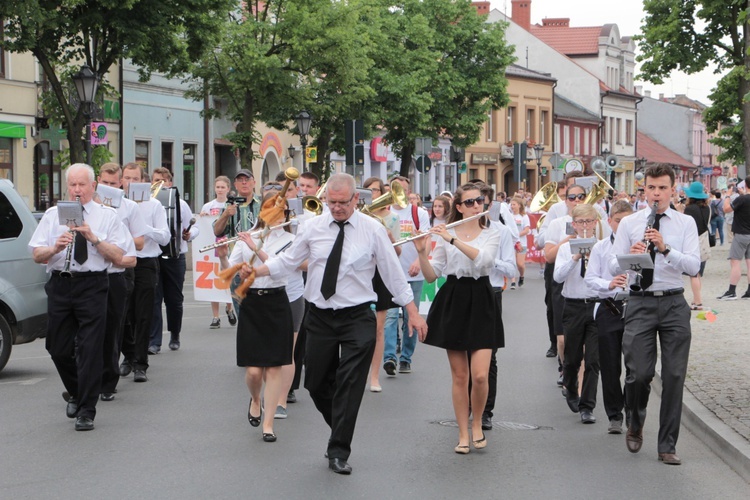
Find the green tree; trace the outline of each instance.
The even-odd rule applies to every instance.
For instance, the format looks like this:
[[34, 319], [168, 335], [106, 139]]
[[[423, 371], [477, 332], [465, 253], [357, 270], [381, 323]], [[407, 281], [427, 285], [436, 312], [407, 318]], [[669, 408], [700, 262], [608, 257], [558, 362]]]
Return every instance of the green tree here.
[[512, 48], [505, 43], [505, 24], [487, 24], [483, 15], [479, 16], [469, 0], [403, 0], [394, 7], [392, 2], [382, 2], [385, 9], [383, 28], [385, 39], [376, 54], [376, 63], [371, 72], [371, 79], [377, 92], [374, 106], [382, 112], [380, 124], [386, 131], [385, 138], [401, 158], [401, 175], [408, 175], [417, 137], [429, 137], [436, 139], [442, 135], [450, 136], [457, 146], [465, 147], [477, 141], [483, 124], [490, 110], [505, 106], [508, 101], [505, 68], [513, 62]]
[[[57, 112], [49, 112], [59, 118], [66, 129], [70, 145], [70, 160], [74, 162], [84, 161], [84, 149], [81, 132], [85, 123], [83, 112], [77, 105], [77, 97], [69, 79], [71, 69], [83, 63], [87, 64], [103, 83], [111, 67], [123, 58], [128, 58], [141, 68], [141, 75], [145, 80], [152, 70], [169, 75], [181, 74], [187, 70], [191, 61], [200, 57], [207, 47], [213, 47], [214, 36], [234, 2], [230, 0], [15, 0], [0, 3], [0, 17], [5, 23], [5, 38], [0, 40], [0, 46], [10, 52], [31, 52], [42, 67], [58, 107]], [[109, 87], [102, 85], [99, 94], [100, 98]]]
[[746, 118], [750, 115], [750, 58], [747, 34], [749, 28], [748, 17], [750, 10], [750, 0], [644, 0], [645, 16], [640, 34], [633, 38], [638, 42], [641, 54], [636, 59], [642, 63], [640, 78], [659, 85], [674, 69], [690, 74], [701, 71], [715, 63], [717, 73], [728, 71], [711, 94], [713, 104], [703, 113], [709, 132], [719, 131], [719, 137], [711, 141], [728, 149], [718, 160], [732, 159], [739, 163], [750, 157], [750, 124]]

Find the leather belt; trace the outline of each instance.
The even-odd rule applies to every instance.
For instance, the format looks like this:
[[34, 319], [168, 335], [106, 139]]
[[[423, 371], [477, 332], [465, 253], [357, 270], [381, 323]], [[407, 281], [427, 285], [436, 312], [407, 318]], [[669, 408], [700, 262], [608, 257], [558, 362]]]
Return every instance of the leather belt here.
[[251, 295], [260, 295], [258, 296], [267, 295], [271, 295], [280, 293], [285, 292], [285, 288], [283, 285], [282, 287], [272, 288], [251, 288], [247, 290], [247, 293]]
[[357, 305], [338, 309], [326, 308], [321, 308], [310, 302], [310, 308], [315, 310], [319, 312], [328, 313], [334, 315], [343, 314], [360, 310], [365, 309], [371, 309], [371, 302], [361, 304]]
[[634, 291], [630, 291], [630, 296], [645, 297], [663, 297], [667, 296], [680, 295], [684, 293], [684, 288], [679, 288], [675, 289], [666, 290], [658, 291], [640, 291], [636, 292]]
[[600, 301], [600, 299], [598, 298], [565, 298], [566, 303], [567, 302], [574, 303], [582, 303], [586, 304], [591, 303], [596, 303]]
[[70, 276], [64, 275], [59, 270], [55, 270], [51, 272], [53, 276], [57, 276], [63, 278], [91, 278], [96, 277], [107, 276], [107, 271], [103, 271], [77, 272], [71, 272]]

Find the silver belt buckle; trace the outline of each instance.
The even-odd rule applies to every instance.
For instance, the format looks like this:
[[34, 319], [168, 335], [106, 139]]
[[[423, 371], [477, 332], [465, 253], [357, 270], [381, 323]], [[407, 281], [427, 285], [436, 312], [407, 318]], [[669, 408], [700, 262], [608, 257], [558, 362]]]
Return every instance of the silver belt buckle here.
[[258, 290], [257, 294], [260, 295], [264, 295], [268, 293], [268, 291], [266, 290], [260, 289], [262, 290]]
[[663, 291], [654, 291], [653, 294], [656, 297], [661, 297], [665, 295], [665, 292]]

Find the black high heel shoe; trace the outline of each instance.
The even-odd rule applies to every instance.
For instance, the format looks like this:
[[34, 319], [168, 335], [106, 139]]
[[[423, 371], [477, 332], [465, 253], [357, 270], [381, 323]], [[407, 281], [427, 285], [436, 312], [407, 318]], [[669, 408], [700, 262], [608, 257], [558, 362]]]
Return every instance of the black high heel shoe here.
[[262, 409], [261, 411], [261, 415], [260, 415], [256, 417], [251, 415], [250, 410], [250, 408], [252, 404], [252, 399], [251, 397], [250, 402], [248, 409], [248, 420], [251, 426], [256, 427], [260, 426], [262, 414]]

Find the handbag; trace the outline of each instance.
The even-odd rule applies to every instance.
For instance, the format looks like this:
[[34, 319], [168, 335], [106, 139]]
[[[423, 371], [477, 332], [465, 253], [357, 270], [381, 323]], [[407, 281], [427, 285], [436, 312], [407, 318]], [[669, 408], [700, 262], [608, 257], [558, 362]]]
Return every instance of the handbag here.
[[705, 232], [699, 235], [700, 260], [703, 262], [707, 261], [711, 257], [711, 252], [709, 242], [709, 231], [705, 231]]
[[710, 248], [711, 247], [715, 247], [716, 245], [716, 235], [709, 231], [708, 240]]

